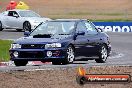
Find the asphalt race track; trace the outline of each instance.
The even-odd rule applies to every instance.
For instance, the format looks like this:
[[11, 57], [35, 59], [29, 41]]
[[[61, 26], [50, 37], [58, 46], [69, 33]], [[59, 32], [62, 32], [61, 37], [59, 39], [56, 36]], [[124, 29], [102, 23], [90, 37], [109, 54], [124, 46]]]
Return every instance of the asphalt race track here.
[[[37, 69], [35, 70], [40, 69], [38, 70], [51, 69], [61, 67], [61, 68], [72, 67], [76, 67], [80, 65], [83, 66], [91, 67], [92, 66], [109, 66], [109, 65], [113, 66], [117, 65], [121, 66], [124, 65], [122, 66], [126, 65], [124, 66], [128, 65], [126, 66], [132, 66], [132, 33], [120, 33], [108, 32], [110, 33], [106, 33], [110, 36], [112, 48], [112, 53], [109, 58], [108, 58], [106, 63], [97, 63], [93, 60], [90, 60], [88, 61], [85, 59], [78, 60], [73, 63], [74, 64], [64, 65], [53, 65], [49, 64], [34, 66], [31, 65], [19, 67], [12, 66], [0, 67], [0, 71], [18, 70], [32, 70]], [[2, 30], [4, 31], [0, 32], [0, 39], [13, 39], [13, 40], [18, 38], [22, 36], [23, 36], [23, 32], [18, 32], [15, 30]]]

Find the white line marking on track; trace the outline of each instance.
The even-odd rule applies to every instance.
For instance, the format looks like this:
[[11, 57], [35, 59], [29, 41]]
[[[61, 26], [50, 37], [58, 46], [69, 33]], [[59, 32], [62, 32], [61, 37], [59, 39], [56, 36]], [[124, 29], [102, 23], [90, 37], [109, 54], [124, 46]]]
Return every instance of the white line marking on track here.
[[113, 56], [107, 57], [110, 59], [116, 58], [120, 58], [126, 55], [123, 54], [121, 53], [118, 54]]
[[27, 69], [23, 71], [40, 71], [51, 70], [55, 70], [51, 68], [46, 68], [44, 69]]

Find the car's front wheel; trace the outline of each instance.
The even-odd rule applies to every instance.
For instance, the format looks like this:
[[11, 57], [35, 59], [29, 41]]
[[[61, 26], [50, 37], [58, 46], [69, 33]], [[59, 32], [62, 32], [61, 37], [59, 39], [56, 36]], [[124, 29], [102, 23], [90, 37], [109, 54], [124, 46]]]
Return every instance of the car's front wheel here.
[[15, 63], [14, 64], [17, 66], [26, 66], [28, 62], [28, 61], [23, 60], [25, 61], [21, 60], [23, 61], [17, 60], [13, 62]]
[[0, 31], [4, 30], [3, 29], [2, 26], [2, 22], [0, 20]]
[[23, 27], [24, 31], [28, 31], [31, 32], [31, 25], [27, 20], [25, 23], [24, 21]]
[[15, 29], [19, 32], [22, 32], [22, 29]]
[[52, 64], [55, 65], [61, 65], [62, 63], [62, 62], [58, 60], [56, 60], [52, 61]]
[[56, 60], [52, 61], [52, 64], [55, 65], [64, 65], [68, 64], [73, 63], [74, 59], [75, 59], [75, 55], [74, 48], [70, 45], [69, 45], [66, 51], [66, 56], [64, 60], [60, 59], [62, 60]]
[[99, 59], [95, 59], [96, 62], [99, 63], [105, 63], [107, 59], [108, 55], [108, 51], [106, 46], [104, 45], [102, 45], [100, 50], [99, 53]]
[[71, 45], [69, 46], [68, 46], [66, 54], [66, 57], [62, 63], [65, 64], [73, 63], [73, 62], [75, 59], [75, 54], [74, 49]]

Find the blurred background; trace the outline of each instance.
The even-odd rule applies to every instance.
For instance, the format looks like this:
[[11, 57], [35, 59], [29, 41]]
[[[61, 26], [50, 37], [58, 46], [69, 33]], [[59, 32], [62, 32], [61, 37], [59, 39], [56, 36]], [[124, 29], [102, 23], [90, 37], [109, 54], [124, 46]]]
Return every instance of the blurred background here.
[[[132, 19], [132, 0], [21, 0], [27, 4], [31, 10], [33, 10], [38, 13], [42, 16], [43, 16], [55, 19], [58, 18], [83, 18], [92, 20], [101, 21], [131, 21]], [[0, 0], [0, 12], [4, 11], [11, 0]], [[19, 2], [20, 0], [15, 0], [13, 1]]]

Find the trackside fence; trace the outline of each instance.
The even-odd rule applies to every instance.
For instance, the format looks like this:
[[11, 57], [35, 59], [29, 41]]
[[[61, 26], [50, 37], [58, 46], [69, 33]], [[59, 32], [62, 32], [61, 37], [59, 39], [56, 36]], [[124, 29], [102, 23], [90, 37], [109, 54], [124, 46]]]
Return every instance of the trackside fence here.
[[93, 22], [97, 28], [101, 28], [104, 29], [105, 32], [132, 32], [132, 22]]

